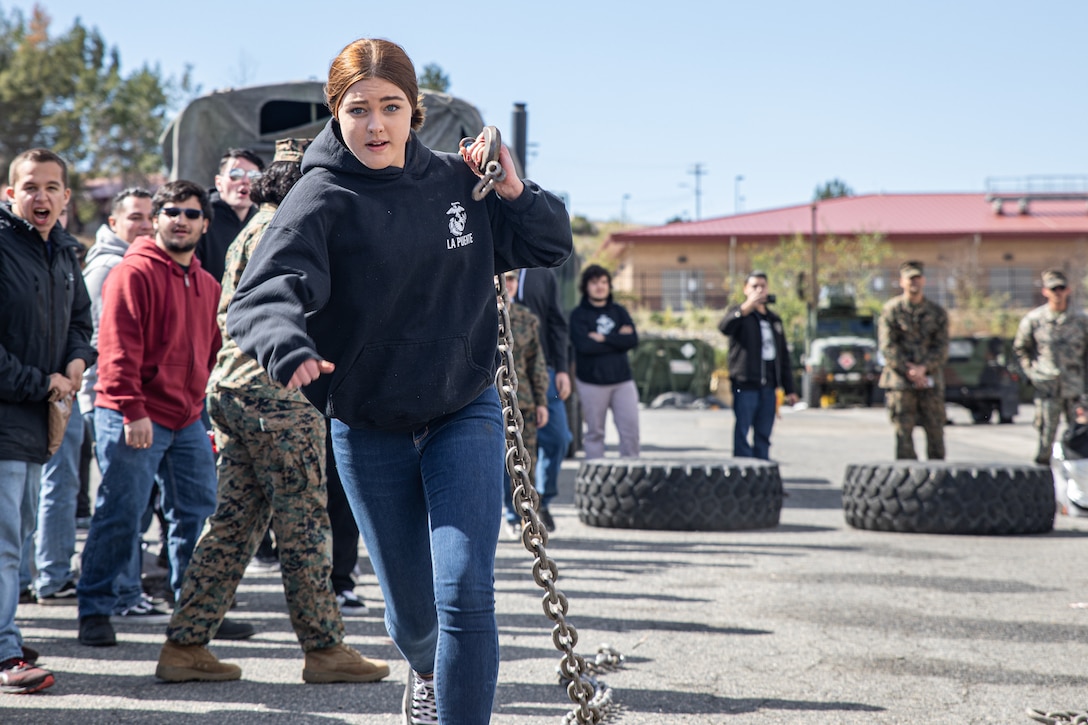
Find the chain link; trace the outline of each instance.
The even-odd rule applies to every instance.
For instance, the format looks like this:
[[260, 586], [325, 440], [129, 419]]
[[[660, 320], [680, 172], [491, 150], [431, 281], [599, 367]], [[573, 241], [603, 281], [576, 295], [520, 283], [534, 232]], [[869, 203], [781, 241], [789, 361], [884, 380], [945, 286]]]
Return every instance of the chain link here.
[[1060, 725], [1068, 723], [1074, 725], [1088, 725], [1088, 711], [1045, 711], [1034, 709], [1029, 709], [1025, 712], [1029, 718], [1045, 725]]
[[[480, 201], [492, 190], [495, 184], [505, 180], [507, 174], [500, 164], [501, 136], [496, 126], [485, 126], [481, 133], [484, 137], [485, 146], [483, 163], [478, 167], [481, 177], [472, 191], [473, 200]], [[467, 148], [473, 144], [476, 139], [467, 137], [461, 140], [460, 144], [461, 148]]]
[[538, 495], [529, 478], [531, 459], [522, 439], [523, 417], [517, 403], [517, 378], [514, 361], [514, 348], [509, 311], [509, 299], [502, 276], [496, 276], [495, 281], [499, 301], [499, 352], [501, 357], [495, 381], [500, 397], [507, 443], [506, 466], [512, 482], [514, 507], [522, 519], [522, 545], [536, 557], [533, 564], [533, 578], [537, 585], [546, 590], [542, 603], [544, 614], [555, 623], [552, 632], [553, 644], [564, 654], [558, 666], [561, 683], [565, 683], [568, 694], [575, 707], [565, 716], [564, 723], [595, 724], [603, 721], [613, 708], [612, 690], [604, 683], [590, 676], [608, 666], [615, 670], [623, 660], [623, 656], [610, 648], [603, 648], [592, 665], [573, 651], [579, 639], [576, 628], [565, 620], [569, 601], [556, 585], [558, 574], [557, 564], [547, 555], [547, 530], [537, 513], [539, 501]]

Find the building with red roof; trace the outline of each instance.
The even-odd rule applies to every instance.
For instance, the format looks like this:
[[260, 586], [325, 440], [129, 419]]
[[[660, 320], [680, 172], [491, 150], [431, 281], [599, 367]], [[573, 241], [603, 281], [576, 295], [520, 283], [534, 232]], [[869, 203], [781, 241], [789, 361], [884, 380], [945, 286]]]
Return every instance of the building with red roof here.
[[957, 282], [969, 275], [974, 288], [984, 292], [1008, 294], [1012, 307], [1027, 308], [1041, 304], [1040, 275], [1045, 268], [1062, 268], [1080, 291], [1088, 269], [1088, 191], [1082, 182], [1070, 191], [1052, 186], [1045, 190], [978, 193], [876, 194], [843, 197], [701, 221], [677, 223], [614, 233], [605, 241], [604, 250], [616, 259], [615, 288], [630, 293], [649, 309], [680, 308], [686, 303], [713, 308], [725, 307], [732, 291], [743, 285], [752, 252], [798, 235], [806, 239], [844, 238], [878, 233], [891, 245], [886, 269], [874, 270], [873, 291], [890, 296], [899, 293], [897, 267], [902, 260], [920, 260], [926, 264], [927, 295], [954, 311]]

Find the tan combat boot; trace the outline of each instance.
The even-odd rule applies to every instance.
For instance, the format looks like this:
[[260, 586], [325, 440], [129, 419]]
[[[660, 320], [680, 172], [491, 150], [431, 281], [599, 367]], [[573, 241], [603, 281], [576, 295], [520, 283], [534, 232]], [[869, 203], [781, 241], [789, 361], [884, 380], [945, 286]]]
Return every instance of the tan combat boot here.
[[241, 677], [241, 668], [234, 664], [221, 662], [203, 645], [183, 645], [167, 640], [161, 651], [156, 670], [156, 677], [167, 682], [218, 681], [237, 680]]
[[308, 683], [372, 682], [380, 680], [389, 675], [390, 669], [385, 660], [365, 658], [357, 651], [343, 644], [306, 652], [303, 673], [303, 680]]

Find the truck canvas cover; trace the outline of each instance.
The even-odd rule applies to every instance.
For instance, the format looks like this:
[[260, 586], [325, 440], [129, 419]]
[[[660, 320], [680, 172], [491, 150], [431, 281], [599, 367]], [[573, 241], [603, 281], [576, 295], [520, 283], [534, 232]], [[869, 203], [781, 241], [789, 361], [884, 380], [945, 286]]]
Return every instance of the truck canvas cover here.
[[[256, 152], [267, 164], [272, 160], [277, 138], [312, 138], [326, 125], [331, 115], [325, 104], [322, 81], [299, 81], [218, 91], [194, 99], [171, 122], [161, 137], [164, 161], [171, 180], [187, 179], [209, 187], [218, 171], [218, 160], [228, 148], [247, 148]], [[423, 101], [426, 113], [424, 126], [418, 134], [423, 143], [434, 150], [455, 152], [462, 138], [478, 136], [484, 124], [479, 111], [467, 102], [444, 93], [422, 89]]]

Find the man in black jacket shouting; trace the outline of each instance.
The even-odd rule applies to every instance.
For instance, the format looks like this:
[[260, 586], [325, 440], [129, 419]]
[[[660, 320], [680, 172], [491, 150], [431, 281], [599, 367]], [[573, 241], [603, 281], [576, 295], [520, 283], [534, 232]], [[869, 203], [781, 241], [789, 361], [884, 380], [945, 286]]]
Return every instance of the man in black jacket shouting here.
[[57, 222], [70, 197], [66, 163], [53, 152], [39, 147], [18, 155], [11, 164], [5, 198], [9, 204], [0, 204], [0, 420], [4, 421], [0, 429], [0, 693], [22, 694], [40, 691], [55, 683], [52, 673], [36, 666], [37, 653], [24, 645], [15, 618], [19, 595], [19, 570], [23, 545], [35, 526], [42, 464], [49, 460], [48, 410], [52, 401], [73, 400], [86, 367], [97, 358], [89, 342], [92, 330], [90, 302], [75, 253]]
[[[766, 306], [774, 298], [768, 292], [768, 281], [765, 272], [753, 271], [747, 278], [744, 289], [745, 302], [728, 308], [718, 327], [729, 339], [728, 364], [735, 417], [734, 442], [734, 457], [752, 457], [767, 460], [769, 456], [770, 439], [777, 408], [776, 389], [782, 388], [790, 405], [797, 403], [782, 320]], [[749, 444], [748, 433], [754, 427], [754, 441]]]

